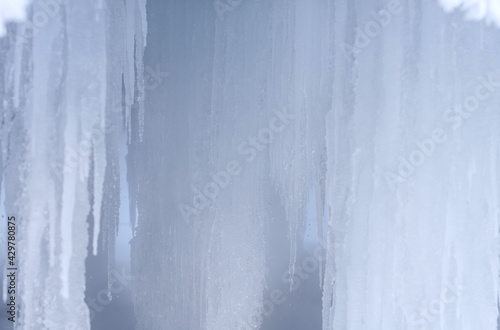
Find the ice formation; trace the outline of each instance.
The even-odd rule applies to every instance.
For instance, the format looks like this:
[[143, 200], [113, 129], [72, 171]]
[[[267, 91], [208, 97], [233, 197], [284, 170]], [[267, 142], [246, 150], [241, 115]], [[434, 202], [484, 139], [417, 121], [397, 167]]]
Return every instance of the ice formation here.
[[[164, 0], [84, 1], [34, 0], [27, 10], [27, 22], [3, 25], [6, 20], [23, 19], [23, 1], [16, 11], [0, 11], [0, 37], [5, 26], [7, 34], [0, 41], [1, 184], [5, 191], [5, 212], [19, 217], [19, 286], [22, 311], [16, 329], [90, 329], [89, 310], [85, 302], [85, 260], [89, 244], [94, 254], [108, 253], [111, 273], [118, 222], [121, 189], [128, 189], [131, 225], [135, 232], [130, 246], [136, 329], [187, 329], [236, 330], [259, 329], [270, 308], [264, 303], [274, 284], [272, 258], [283, 258], [291, 290], [304, 267], [300, 254], [308, 204], [315, 205], [320, 283], [322, 287], [322, 329], [497, 329], [499, 269], [499, 185], [500, 90], [499, 30], [484, 23], [500, 21], [498, 1], [357, 1], [326, 0], [234, 1]], [[127, 141], [127, 187], [123, 187], [123, 146], [124, 137]], [[283, 232], [286, 237], [284, 256], [276, 251]], [[455, 8], [465, 9], [467, 18], [486, 22], [467, 22]], [[12, 2], [0, 1], [0, 9]]]
[[[94, 253], [98, 251], [100, 227], [116, 232], [115, 218], [110, 211], [119, 196], [119, 187], [116, 183], [117, 162], [124, 114], [128, 114], [138, 94], [135, 81], [135, 65], [140, 65], [144, 35], [143, 28], [143, 1], [130, 0], [125, 3], [111, 3], [74, 1], [69, 2], [36, 0], [30, 8], [27, 23], [8, 26], [8, 36], [1, 40], [1, 64], [2, 158], [6, 195], [5, 206], [6, 212], [18, 216], [20, 225], [18, 234], [19, 286], [20, 313], [16, 326], [23, 329], [90, 329], [88, 309], [84, 301], [85, 277], [85, 261], [88, 244], [94, 244]], [[93, 217], [94, 229], [89, 238], [87, 221], [90, 213]], [[100, 225], [101, 212], [106, 216], [106, 225]]]

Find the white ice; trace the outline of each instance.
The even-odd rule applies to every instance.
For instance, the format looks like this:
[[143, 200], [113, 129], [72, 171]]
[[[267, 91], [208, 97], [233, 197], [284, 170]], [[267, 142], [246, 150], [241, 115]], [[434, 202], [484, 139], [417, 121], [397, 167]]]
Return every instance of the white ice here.
[[500, 89], [499, 30], [489, 23], [500, 25], [499, 0], [413, 1], [318, 0], [262, 1], [187, 1], [141, 0], [111, 1], [71, 1], [49, 6], [42, 0], [34, 0], [30, 11], [47, 18], [42, 26], [26, 17], [26, 1], [0, 1], [0, 37], [6, 33], [5, 24], [10, 21], [8, 36], [0, 39], [0, 159], [5, 213], [19, 216], [20, 316], [18, 329], [90, 329], [89, 310], [85, 302], [85, 262], [89, 246], [92, 254], [107, 253], [111, 272], [120, 213], [128, 205], [134, 236], [130, 245], [133, 296], [138, 329], [259, 329], [268, 316], [264, 300], [278, 280], [268, 275], [281, 266], [290, 279], [299, 277], [308, 206], [316, 210], [317, 243], [326, 251], [325, 261], [318, 266], [322, 293], [322, 330], [496, 329], [498, 316], [500, 249], [499, 233]]

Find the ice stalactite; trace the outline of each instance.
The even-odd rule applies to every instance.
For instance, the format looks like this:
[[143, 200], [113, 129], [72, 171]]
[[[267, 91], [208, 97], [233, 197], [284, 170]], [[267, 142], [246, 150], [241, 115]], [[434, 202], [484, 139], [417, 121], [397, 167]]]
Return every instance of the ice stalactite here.
[[[465, 25], [459, 14], [446, 15], [436, 3], [412, 1], [383, 9], [391, 21], [383, 26], [369, 12], [380, 10], [379, 3], [354, 2], [348, 5], [337, 1], [335, 7], [335, 31], [351, 48], [339, 43], [336, 48], [334, 95], [333, 107], [327, 118], [327, 203], [329, 211], [328, 248], [323, 301], [323, 329], [466, 329], [473, 327], [496, 330], [498, 286], [498, 182], [491, 179], [498, 176], [498, 114], [495, 107], [499, 100], [500, 63], [494, 54], [499, 50], [494, 41], [499, 30], [483, 27], [478, 23]], [[375, 36], [370, 36], [376, 24], [381, 31]]]
[[[437, 1], [233, 1], [228, 3], [172, 0], [76, 1], [47, 5], [38, 0], [29, 7], [28, 22], [7, 24], [7, 37], [0, 40], [1, 158], [6, 212], [19, 218], [19, 296], [23, 313], [17, 327], [25, 329], [89, 329], [89, 311], [84, 302], [86, 252], [90, 243], [93, 253], [108, 252], [108, 271], [112, 270], [120, 200], [120, 146], [123, 132], [128, 137], [127, 174], [132, 228], [136, 230], [131, 246], [134, 299], [138, 329], [258, 329], [267, 312], [264, 300], [271, 279], [267, 277], [272, 243], [282, 234], [269, 231], [270, 226], [288, 231], [288, 246], [273, 260], [285, 259], [290, 285], [301, 271], [299, 259], [309, 195], [315, 196], [319, 247], [326, 250], [325, 265], [318, 263], [323, 293], [323, 329], [495, 329], [498, 315], [498, 205], [499, 116], [495, 107], [499, 103], [500, 69], [496, 40], [499, 31], [478, 22], [464, 22], [461, 13], [446, 14]], [[496, 1], [440, 1], [445, 9], [463, 8], [470, 18], [496, 21]], [[87, 218], [91, 210], [95, 228], [88, 238]], [[327, 246], [323, 246], [323, 217], [328, 220]]]
[[[23, 311], [15, 326], [25, 329], [90, 329], [89, 312], [84, 300], [85, 280], [85, 262], [88, 244], [93, 244], [94, 253], [98, 252], [100, 229], [105, 228], [107, 251], [114, 256], [114, 239], [117, 229], [117, 212], [119, 201], [119, 144], [124, 124], [123, 113], [130, 113], [135, 93], [135, 46], [130, 47], [126, 29], [121, 28], [127, 21], [125, 4], [96, 1], [46, 4], [42, 1], [34, 1], [30, 7], [27, 22], [7, 25], [8, 33], [1, 41], [2, 73], [1, 106], [2, 124], [1, 130], [3, 174], [7, 195], [5, 201], [6, 212], [18, 217], [19, 302]], [[90, 242], [87, 233], [87, 215], [93, 209], [94, 229]], [[140, 27], [138, 34], [142, 40], [146, 32], [142, 23], [132, 25], [132, 29]], [[145, 1], [136, 1], [135, 6], [144, 10]], [[106, 203], [101, 204], [106, 192]], [[104, 217], [101, 222], [101, 210]]]
[[[88, 162], [77, 154], [85, 147], [77, 143], [84, 138], [82, 131], [89, 132], [95, 118], [102, 118], [91, 111], [100, 107], [93, 107], [87, 114], [92, 119], [80, 121], [78, 115], [73, 113], [79, 105], [71, 91], [74, 75], [84, 76], [78, 67], [78, 58], [69, 59], [68, 43], [73, 31], [63, 29], [67, 18], [73, 18], [71, 7], [66, 11], [58, 7], [61, 12], [36, 33], [29, 25], [12, 27], [8, 37], [12, 47], [8, 47], [7, 69], [3, 78], [6, 86], [3, 96], [4, 108], [4, 117], [8, 118], [10, 113], [16, 114], [10, 125], [5, 127], [2, 135], [7, 138], [3, 147], [8, 153], [5, 175], [9, 197], [6, 201], [6, 210], [18, 217], [19, 263], [19, 297], [23, 312], [17, 325], [27, 329], [52, 328], [89, 328], [88, 313], [83, 301], [85, 253], [78, 253], [79, 249], [85, 251], [87, 242], [86, 231], [86, 216], [89, 210], [86, 185]], [[89, 96], [87, 100], [91, 103], [99, 101]], [[53, 297], [60, 297], [54, 303]]]
[[[135, 22], [134, 27], [136, 32], [134, 38], [135, 55], [134, 59], [135, 64], [136, 76], [135, 80], [137, 85], [137, 94], [136, 101], [138, 105], [138, 117], [139, 131], [138, 131], [140, 140], [141, 140], [144, 132], [145, 100], [145, 92], [146, 88], [151, 89], [160, 82], [156, 81], [157, 77], [151, 76], [151, 73], [146, 76], [145, 69], [153, 70], [150, 68], [145, 68], [143, 58], [147, 40], [147, 25], [146, 6], [147, 0], [135, 0], [135, 4], [134, 8], [135, 14]], [[129, 128], [130, 133], [131, 128]]]

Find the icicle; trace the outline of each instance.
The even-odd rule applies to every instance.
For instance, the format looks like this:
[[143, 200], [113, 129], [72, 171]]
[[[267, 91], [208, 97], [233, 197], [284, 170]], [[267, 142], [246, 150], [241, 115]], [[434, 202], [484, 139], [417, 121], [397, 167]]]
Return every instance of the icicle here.
[[93, 238], [93, 254], [97, 256], [98, 250], [98, 239], [100, 234], [101, 222], [101, 209], [103, 194], [104, 177], [104, 173], [106, 165], [105, 150], [105, 143], [100, 143], [94, 146], [94, 189], [94, 200], [93, 215], [94, 219]]
[[[321, 190], [319, 182], [315, 180], [315, 189], [316, 211], [317, 215], [318, 237], [318, 248], [321, 254], [325, 247], [323, 245], [324, 240], [323, 235], [323, 230], [324, 204]], [[321, 289], [323, 286], [323, 260], [319, 260], [319, 285]]]
[[[76, 170], [71, 173], [67, 173], [64, 175], [62, 199], [61, 224], [61, 276], [61, 293], [63, 297], [67, 299], [69, 296], [69, 277], [70, 267], [73, 251], [73, 243], [72, 239], [73, 233], [72, 226], [75, 210], [75, 195], [77, 179], [78, 174]], [[74, 119], [76, 117], [71, 115], [65, 127], [65, 143], [68, 148], [78, 148], [76, 141], [75, 132], [77, 132], [77, 125]], [[67, 151], [65, 158], [65, 163], [71, 163], [71, 155]]]
[[129, 142], [131, 139], [132, 130], [131, 121], [131, 111], [133, 103], [135, 99], [135, 79], [136, 81], [135, 72], [135, 50], [136, 44], [135, 40], [136, 28], [136, 8], [135, 4], [136, 0], [127, 0], [125, 9], [126, 15], [126, 66], [124, 70], [125, 98], [125, 123], [127, 131], [127, 137]]
[[137, 75], [136, 79], [138, 91], [137, 99], [138, 103], [139, 111], [138, 115], [139, 119], [139, 130], [138, 132], [140, 141], [142, 141], [144, 129], [144, 106], [145, 88], [144, 65], [143, 61], [144, 49], [146, 45], [147, 33], [146, 6], [147, 0], [136, 0], [136, 13], [135, 20], [136, 18], [135, 27], [136, 31], [135, 38], [135, 63]]

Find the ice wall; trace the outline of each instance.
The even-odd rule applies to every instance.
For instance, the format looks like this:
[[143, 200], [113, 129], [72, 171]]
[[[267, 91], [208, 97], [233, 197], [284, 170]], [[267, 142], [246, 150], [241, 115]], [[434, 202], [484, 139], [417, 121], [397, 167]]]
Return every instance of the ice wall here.
[[326, 117], [327, 162], [326, 199], [329, 211], [328, 250], [323, 299], [323, 329], [496, 329], [498, 313], [498, 236], [499, 208], [498, 189], [499, 115], [498, 110], [500, 79], [497, 38], [500, 31], [480, 23], [465, 23], [460, 13], [447, 15], [433, 2], [408, 1], [400, 4], [355, 1], [347, 3], [335, 2], [335, 77], [332, 109]]
[[[9, 24], [7, 36], [1, 40], [2, 67], [1, 110], [2, 156], [6, 195], [5, 206], [7, 214], [16, 216], [18, 223], [17, 245], [18, 275], [17, 299], [21, 312], [15, 326], [24, 329], [90, 329], [89, 312], [84, 300], [85, 280], [85, 258], [88, 244], [94, 245], [94, 253], [98, 253], [99, 241], [104, 239], [113, 246], [119, 199], [118, 154], [120, 137], [127, 115], [141, 91], [136, 84], [135, 64], [140, 62], [144, 42], [143, 1], [129, 1], [125, 3], [105, 3], [101, 1], [83, 1], [59, 2], [38, 0], [29, 7], [28, 19], [24, 24]], [[93, 213], [94, 229], [89, 238], [87, 216]], [[101, 207], [105, 191], [106, 203]], [[102, 227], [106, 236], [99, 234]], [[101, 209], [105, 218], [101, 222]]]
[[[1, 157], [6, 212], [19, 218], [19, 297], [23, 311], [16, 327], [24, 329], [89, 329], [89, 311], [84, 301], [84, 264], [88, 244], [94, 254], [106, 251], [112, 269], [120, 197], [120, 141], [124, 133], [128, 140], [127, 168], [132, 226], [136, 233], [130, 245], [137, 329], [258, 329], [267, 312], [262, 301], [276, 279], [269, 278], [270, 259], [286, 259], [291, 288], [301, 266], [297, 259], [309, 196], [315, 196], [319, 243], [325, 218], [328, 224], [325, 268], [319, 271], [323, 288], [323, 329], [496, 329], [498, 313], [498, 166], [500, 69], [496, 42], [499, 31], [483, 23], [465, 21], [461, 12], [447, 13], [435, 1], [284, 1], [203, 1], [193, 0], [51, 1], [37, 0], [29, 7], [27, 23], [7, 25], [7, 37], [0, 39]], [[497, 21], [497, 1], [440, 1], [445, 10], [462, 8], [470, 18]], [[285, 256], [272, 249], [281, 234], [270, 229], [286, 232], [288, 239]], [[93, 219], [89, 236], [88, 219]]]
[[311, 190], [316, 190], [319, 229], [325, 202], [328, 210], [328, 249], [324, 278], [323, 329], [365, 329], [470, 328], [475, 323], [486, 329], [495, 329], [497, 314], [497, 244], [498, 198], [496, 192], [496, 149], [498, 117], [495, 112], [497, 80], [494, 37], [499, 32], [480, 23], [466, 23], [460, 14], [445, 14], [436, 2], [324, 1], [249, 2], [204, 4], [194, 1], [148, 1], [148, 44], [145, 55], [146, 80], [156, 82], [146, 89], [144, 127], [142, 131], [138, 111], [133, 114], [129, 161], [132, 211], [138, 210], [138, 226], [131, 250], [135, 280], [135, 303], [139, 328], [234, 329], [257, 329], [265, 312], [262, 300], [267, 281], [266, 246], [278, 235], [268, 230], [276, 214], [281, 214], [289, 235], [289, 271], [292, 279], [297, 268], [296, 253], [304, 223], [304, 206]]
[[270, 222], [281, 222], [281, 228], [289, 237], [288, 253], [280, 258], [287, 260], [293, 278], [296, 254], [302, 235], [307, 198], [315, 182], [320, 194], [323, 189], [321, 178], [324, 173], [325, 146], [323, 119], [330, 104], [332, 73], [330, 64], [329, 17], [331, 7], [328, 2], [307, 3], [303, 1], [247, 2], [231, 6], [210, 2], [149, 0], [148, 5], [148, 39], [145, 56], [146, 81], [153, 80], [156, 71], [158, 80], [146, 88], [144, 130], [141, 142], [140, 125], [133, 126], [128, 168], [135, 173], [129, 182], [133, 205], [137, 204], [138, 226], [132, 245], [132, 266], [135, 280], [135, 306], [139, 329], [258, 329], [262, 318], [264, 292], [266, 288], [266, 255], [270, 244], [280, 233], [269, 232]]

